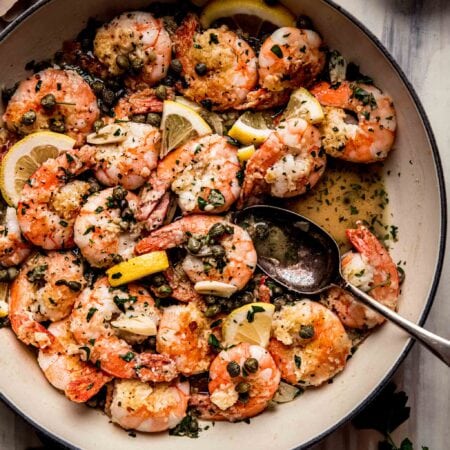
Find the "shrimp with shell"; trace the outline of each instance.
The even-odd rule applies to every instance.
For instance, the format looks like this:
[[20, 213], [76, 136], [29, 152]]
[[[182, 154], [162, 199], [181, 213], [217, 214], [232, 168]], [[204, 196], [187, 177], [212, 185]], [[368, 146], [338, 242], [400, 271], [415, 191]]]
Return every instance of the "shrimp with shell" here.
[[3, 119], [8, 129], [19, 134], [24, 135], [43, 130], [49, 130], [67, 134], [75, 139], [79, 145], [85, 141], [86, 135], [91, 131], [94, 123], [100, 115], [96, 97], [89, 85], [75, 70], [64, 70], [49, 68], [35, 74], [25, 80], [20, 82], [14, 94], [8, 103]]

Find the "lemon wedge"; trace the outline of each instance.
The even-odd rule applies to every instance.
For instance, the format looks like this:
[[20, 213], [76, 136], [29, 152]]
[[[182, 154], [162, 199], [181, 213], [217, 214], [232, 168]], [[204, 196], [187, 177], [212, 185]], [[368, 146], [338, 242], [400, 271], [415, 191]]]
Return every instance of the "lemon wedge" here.
[[141, 255], [120, 263], [110, 268], [106, 272], [110, 285], [114, 287], [119, 286], [144, 277], [152, 274], [166, 270], [169, 266], [169, 261], [165, 251], [157, 251], [142, 255]]
[[162, 136], [162, 140], [160, 158], [164, 157], [172, 150], [182, 145], [191, 139], [213, 133], [212, 130], [206, 122], [195, 110], [183, 103], [175, 101], [168, 100], [164, 102], [162, 119], [161, 124]]
[[274, 28], [295, 26], [295, 16], [285, 7], [280, 4], [270, 6], [263, 0], [213, 0], [206, 5], [201, 14], [200, 21], [202, 26], [207, 28], [216, 20], [230, 17], [237, 26], [246, 31], [251, 31], [261, 29], [264, 22], [273, 25]]
[[0, 187], [4, 200], [11, 206], [17, 206], [23, 186], [26, 182], [41, 165], [48, 159], [57, 157], [61, 149], [62, 150], [72, 149], [76, 141], [67, 135], [46, 131], [30, 134], [12, 146], [3, 158], [0, 169]]
[[267, 124], [263, 114], [259, 113], [246, 112], [238, 118], [229, 131], [228, 135], [245, 145], [259, 145], [266, 141], [269, 136], [273, 131], [267, 127]]
[[202, 111], [203, 110], [202, 106], [194, 102], [189, 100], [182, 96], [176, 96], [174, 101], [190, 108], [196, 112], [198, 113]]
[[256, 150], [254, 145], [248, 145], [250, 146], [243, 147], [239, 149], [238, 149], [237, 153], [238, 159], [242, 162], [247, 161], [252, 157]]
[[270, 338], [272, 319], [275, 309], [274, 305], [267, 303], [258, 302], [245, 305], [232, 311], [225, 319], [222, 325], [222, 333], [224, 341], [226, 345], [236, 345], [242, 342], [259, 345], [263, 347], [267, 346]]
[[299, 118], [303, 119], [312, 124], [317, 124], [323, 121], [324, 117], [323, 109], [318, 100], [305, 88], [299, 88], [292, 93], [282, 119]]

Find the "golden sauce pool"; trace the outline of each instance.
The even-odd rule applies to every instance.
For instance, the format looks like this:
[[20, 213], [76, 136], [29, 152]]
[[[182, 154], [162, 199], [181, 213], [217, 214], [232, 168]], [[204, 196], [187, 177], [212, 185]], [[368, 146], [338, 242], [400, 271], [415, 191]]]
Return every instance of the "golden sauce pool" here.
[[300, 214], [309, 218], [327, 230], [337, 241], [342, 251], [347, 251], [350, 247], [345, 234], [345, 229], [355, 227], [357, 220], [363, 220], [368, 223], [375, 234], [382, 240], [392, 239], [396, 240], [396, 228], [388, 225], [388, 217], [387, 206], [389, 201], [381, 172], [382, 164], [358, 165], [344, 162], [329, 158], [327, 169], [321, 181], [308, 193], [294, 200], [288, 202], [287, 207]]

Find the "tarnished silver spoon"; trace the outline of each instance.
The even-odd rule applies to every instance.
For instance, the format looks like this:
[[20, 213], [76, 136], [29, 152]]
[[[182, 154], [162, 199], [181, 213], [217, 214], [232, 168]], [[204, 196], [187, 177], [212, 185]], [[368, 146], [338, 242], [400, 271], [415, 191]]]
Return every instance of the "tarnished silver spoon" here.
[[[345, 280], [341, 272], [340, 255], [339, 248], [336, 242], [324, 229], [305, 217], [288, 210], [268, 205], [259, 205], [246, 208], [235, 214], [235, 222], [243, 226], [253, 226], [252, 233], [258, 257], [258, 265], [263, 272], [283, 286], [292, 291], [304, 295], [311, 295], [318, 294], [334, 286], [338, 286], [351, 292], [356, 299], [397, 325], [422, 344], [449, 366], [450, 362], [450, 341], [434, 334], [404, 318], [395, 312], [378, 302], [366, 293]], [[270, 227], [270, 236], [267, 232]]]

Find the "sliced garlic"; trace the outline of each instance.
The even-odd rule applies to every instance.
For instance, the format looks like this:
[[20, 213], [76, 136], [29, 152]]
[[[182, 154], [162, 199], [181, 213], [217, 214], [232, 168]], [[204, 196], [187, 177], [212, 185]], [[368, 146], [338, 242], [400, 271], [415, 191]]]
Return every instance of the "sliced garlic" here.
[[237, 289], [234, 285], [216, 281], [200, 281], [195, 284], [194, 288], [198, 293], [203, 294], [210, 295], [214, 295], [227, 298], [229, 297], [237, 291]]
[[117, 124], [110, 124], [103, 127], [96, 132], [92, 133], [87, 136], [87, 143], [95, 145], [102, 145], [118, 143], [123, 142], [127, 137], [127, 132], [125, 128]]
[[144, 336], [155, 336], [157, 333], [157, 327], [154, 318], [147, 316], [138, 316], [134, 317], [125, 317], [111, 322], [111, 325], [115, 328], [124, 331]]

